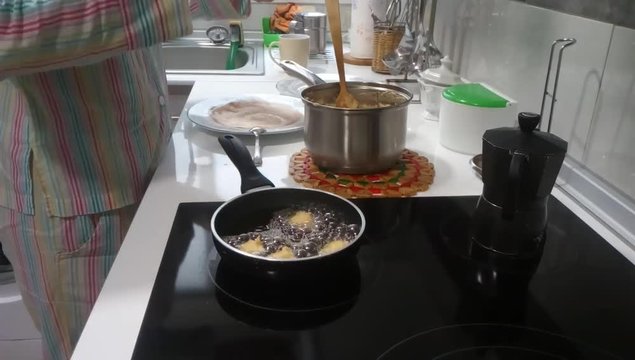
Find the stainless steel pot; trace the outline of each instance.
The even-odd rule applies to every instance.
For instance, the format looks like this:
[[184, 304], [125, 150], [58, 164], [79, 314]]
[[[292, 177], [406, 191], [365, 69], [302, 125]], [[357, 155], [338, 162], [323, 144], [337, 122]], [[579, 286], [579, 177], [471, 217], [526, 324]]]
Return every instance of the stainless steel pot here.
[[407, 107], [412, 98], [412, 94], [401, 87], [385, 84], [357, 82], [347, 82], [349, 90], [361, 103], [373, 104], [384, 103], [384, 107], [349, 109], [338, 108], [334, 106], [336, 96], [339, 92], [339, 83], [330, 83], [314, 85], [302, 91], [301, 97], [305, 105], [305, 122], [304, 133], [305, 143], [316, 165], [340, 173], [358, 174], [379, 172], [391, 168], [396, 162], [404, 149], [407, 125]]

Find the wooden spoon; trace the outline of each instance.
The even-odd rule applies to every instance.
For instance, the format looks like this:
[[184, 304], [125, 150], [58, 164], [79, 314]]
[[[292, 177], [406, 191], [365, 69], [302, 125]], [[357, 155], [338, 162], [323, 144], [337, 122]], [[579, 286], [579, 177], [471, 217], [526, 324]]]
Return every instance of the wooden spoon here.
[[328, 16], [328, 20], [334, 49], [338, 73], [339, 79], [340, 91], [336, 99], [336, 106], [342, 108], [358, 108], [359, 104], [358, 100], [353, 95], [349, 93], [346, 82], [343, 58], [343, 49], [341, 32], [340, 11], [340, 7], [339, 0], [326, 0], [326, 7]]

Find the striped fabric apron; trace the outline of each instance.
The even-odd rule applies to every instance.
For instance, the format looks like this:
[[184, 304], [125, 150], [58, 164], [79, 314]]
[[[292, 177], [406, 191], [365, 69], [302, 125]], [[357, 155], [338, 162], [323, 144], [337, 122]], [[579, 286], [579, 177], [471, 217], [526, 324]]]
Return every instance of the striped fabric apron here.
[[44, 360], [64, 360], [69, 359], [101, 288], [136, 210], [136, 205], [93, 215], [69, 217], [53, 217], [48, 215], [40, 189], [36, 186], [34, 190], [35, 214], [31, 215], [25, 214], [6, 208], [0, 207], [0, 238], [5, 252], [12, 263], [25, 305], [42, 335]]
[[198, 8], [210, 18], [223, 19], [247, 18], [250, 11], [250, 0], [38, 0], [0, 1], [0, 242], [11, 261], [26, 305], [42, 335], [44, 357], [48, 360], [65, 360], [69, 358], [95, 301], [171, 132], [167, 107], [167, 84], [160, 54], [160, 43], [189, 34], [192, 30], [191, 11]]

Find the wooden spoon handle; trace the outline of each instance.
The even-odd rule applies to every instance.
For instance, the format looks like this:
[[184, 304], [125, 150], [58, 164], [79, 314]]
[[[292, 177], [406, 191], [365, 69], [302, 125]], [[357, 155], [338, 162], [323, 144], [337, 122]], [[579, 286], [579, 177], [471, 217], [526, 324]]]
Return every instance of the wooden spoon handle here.
[[343, 48], [341, 32], [340, 9], [339, 0], [326, 0], [326, 6], [330, 31], [331, 33], [332, 41], [335, 54], [337, 68], [340, 86], [341, 91], [347, 92], [344, 69], [343, 54]]

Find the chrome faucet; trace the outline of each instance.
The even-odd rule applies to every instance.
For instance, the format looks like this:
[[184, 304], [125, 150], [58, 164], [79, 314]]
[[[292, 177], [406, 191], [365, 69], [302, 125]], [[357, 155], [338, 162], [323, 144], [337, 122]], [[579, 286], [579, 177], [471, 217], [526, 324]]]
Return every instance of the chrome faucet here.
[[230, 41], [232, 43], [238, 43], [241, 47], [244, 43], [244, 39], [242, 25], [240, 21], [231, 21], [229, 25]]

